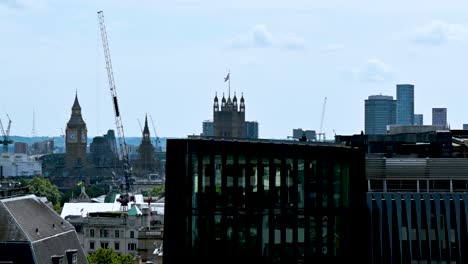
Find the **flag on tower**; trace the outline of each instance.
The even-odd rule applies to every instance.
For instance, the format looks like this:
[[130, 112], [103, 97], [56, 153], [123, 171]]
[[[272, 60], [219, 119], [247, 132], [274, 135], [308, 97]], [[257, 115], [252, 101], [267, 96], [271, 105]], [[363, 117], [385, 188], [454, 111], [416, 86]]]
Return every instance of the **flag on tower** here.
[[230, 76], [230, 71], [224, 79], [225, 82], [229, 80]]

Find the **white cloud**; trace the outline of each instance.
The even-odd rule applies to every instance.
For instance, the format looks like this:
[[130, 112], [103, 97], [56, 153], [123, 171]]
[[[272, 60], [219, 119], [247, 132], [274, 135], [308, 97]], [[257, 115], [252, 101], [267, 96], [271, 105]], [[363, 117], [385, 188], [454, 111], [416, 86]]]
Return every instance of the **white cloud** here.
[[466, 25], [458, 24], [452, 24], [439, 20], [434, 20], [425, 25], [415, 29], [415, 33], [413, 39], [415, 42], [425, 44], [439, 45], [450, 42], [455, 42], [464, 41], [468, 36], [468, 28]]
[[377, 59], [372, 58], [368, 60], [362, 65], [358, 68], [352, 69], [350, 71], [354, 79], [359, 81], [372, 82], [379, 82], [388, 80], [392, 78], [392, 68], [387, 64]]
[[289, 49], [301, 49], [305, 48], [306, 44], [306, 41], [302, 38], [298, 37], [296, 34], [292, 33], [289, 33], [280, 38], [280, 41], [283, 47]]
[[233, 38], [229, 42], [229, 46], [236, 48], [267, 48], [276, 46], [288, 49], [301, 49], [305, 47], [306, 41], [293, 33], [288, 33], [283, 35], [277, 36], [273, 35], [264, 25], [256, 25], [251, 29], [247, 33], [241, 34]]

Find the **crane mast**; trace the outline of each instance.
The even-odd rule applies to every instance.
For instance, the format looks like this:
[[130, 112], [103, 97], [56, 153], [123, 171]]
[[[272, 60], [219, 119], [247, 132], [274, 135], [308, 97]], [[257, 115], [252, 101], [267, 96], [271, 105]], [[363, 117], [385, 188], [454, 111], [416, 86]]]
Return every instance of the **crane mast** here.
[[13, 143], [13, 139], [12, 141], [9, 137], [11, 125], [11, 121], [12, 122], [10, 118], [7, 113], [8, 123], [7, 128], [5, 132], [1, 119], [0, 120], [0, 129], [2, 133], [3, 139], [4, 140], [0, 140], [0, 142], [3, 146], [3, 152], [8, 152], [8, 145]]
[[319, 137], [319, 141], [321, 141], [321, 137], [325, 142], [325, 133], [322, 131], [323, 127], [324, 118], [326, 106], [327, 97], [325, 97], [324, 100], [322, 109], [321, 118], [320, 126], [318, 135]]
[[115, 122], [117, 130], [120, 152], [121, 159], [122, 159], [124, 175], [124, 181], [123, 193], [121, 194], [120, 201], [121, 205], [125, 207], [128, 205], [129, 199], [130, 186], [129, 177], [131, 172], [131, 168], [129, 158], [127, 146], [125, 140], [124, 132], [118, 102], [116, 89], [114, 79], [111, 60], [110, 52], [107, 38], [106, 27], [105, 27], [103, 11], [98, 11], [98, 16], [105, 59], [109, 85], [113, 104], [115, 113]]

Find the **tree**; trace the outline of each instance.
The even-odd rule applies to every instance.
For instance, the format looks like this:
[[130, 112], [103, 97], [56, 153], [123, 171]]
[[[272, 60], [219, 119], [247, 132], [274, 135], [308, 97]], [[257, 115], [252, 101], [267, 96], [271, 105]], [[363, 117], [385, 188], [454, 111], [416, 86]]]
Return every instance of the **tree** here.
[[158, 185], [154, 187], [149, 191], [149, 195], [151, 196], [155, 196], [159, 197], [164, 196], [165, 192], [165, 185]]
[[114, 252], [112, 248], [106, 248], [108, 249], [100, 248], [96, 251], [97, 252], [91, 254], [87, 257], [89, 264], [133, 264], [133, 261], [134, 257], [130, 254], [118, 254]]
[[43, 176], [38, 176], [40, 177], [35, 177], [31, 180], [27, 182], [27, 186], [29, 187], [29, 191], [35, 195], [39, 197], [45, 197], [55, 205], [59, 203], [60, 201], [61, 193], [55, 185], [51, 183], [49, 179], [44, 178]]

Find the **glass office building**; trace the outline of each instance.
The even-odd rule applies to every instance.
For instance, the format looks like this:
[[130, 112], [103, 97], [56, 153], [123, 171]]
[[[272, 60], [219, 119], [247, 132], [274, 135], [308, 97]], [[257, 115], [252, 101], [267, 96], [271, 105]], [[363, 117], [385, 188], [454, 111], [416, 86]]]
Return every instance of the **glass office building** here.
[[378, 95], [372, 95], [374, 96], [369, 96], [367, 100], [365, 100], [365, 134], [387, 134], [387, 125], [392, 125], [396, 123], [396, 111], [397, 103], [392, 96]]
[[167, 144], [167, 162], [165, 208], [164, 263], [181, 263], [188, 258], [194, 262], [215, 260], [220, 263], [236, 263], [243, 261], [262, 263], [301, 263], [311, 261], [339, 260], [344, 261], [351, 258], [361, 264], [367, 259], [368, 215], [366, 204], [366, 182], [364, 172], [364, 152], [359, 149], [328, 144], [324, 145], [309, 142], [260, 140], [231, 140], [190, 138], [186, 139], [168, 139]]
[[396, 121], [398, 125], [414, 125], [414, 85], [410, 84], [397, 84], [397, 114]]

